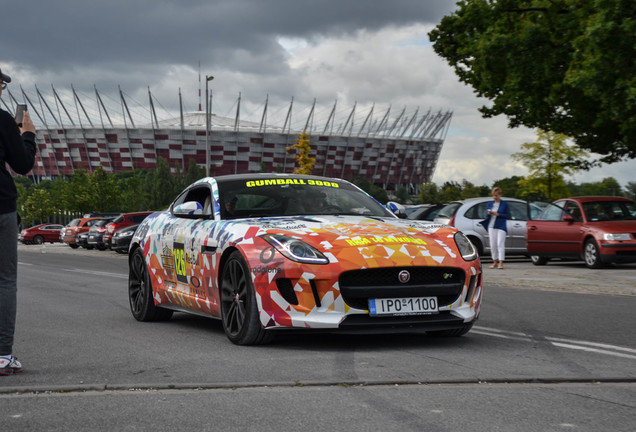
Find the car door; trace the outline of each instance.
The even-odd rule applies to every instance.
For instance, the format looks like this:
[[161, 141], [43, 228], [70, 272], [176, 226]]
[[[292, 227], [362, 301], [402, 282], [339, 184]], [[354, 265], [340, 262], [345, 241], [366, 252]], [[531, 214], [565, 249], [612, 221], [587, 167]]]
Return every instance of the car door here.
[[[532, 252], [550, 255], [572, 256], [573, 257], [580, 255], [580, 240], [582, 223], [580, 217], [580, 209], [577, 203], [571, 201], [561, 200], [547, 206], [537, 220], [529, 221], [527, 225], [527, 242], [528, 252]], [[563, 219], [566, 214], [572, 217], [568, 220]]]
[[213, 267], [208, 260], [213, 258], [204, 256], [215, 249], [215, 245], [210, 245], [209, 233], [214, 222], [201, 212], [197, 214], [177, 214], [174, 209], [177, 205], [194, 201], [200, 204], [200, 209], [204, 208], [207, 198], [211, 199], [211, 191], [207, 184], [191, 188], [176, 200], [173, 209], [173, 215], [164, 227], [162, 238], [163, 263], [166, 270], [171, 269], [169, 281], [164, 288], [176, 294], [172, 298], [176, 302], [187, 308], [217, 315], [215, 308], [219, 300], [210, 298], [216, 291], [211, 289], [211, 272]]
[[507, 229], [506, 252], [526, 252], [526, 235], [528, 215], [527, 202], [508, 201], [510, 212], [510, 216], [507, 220]]

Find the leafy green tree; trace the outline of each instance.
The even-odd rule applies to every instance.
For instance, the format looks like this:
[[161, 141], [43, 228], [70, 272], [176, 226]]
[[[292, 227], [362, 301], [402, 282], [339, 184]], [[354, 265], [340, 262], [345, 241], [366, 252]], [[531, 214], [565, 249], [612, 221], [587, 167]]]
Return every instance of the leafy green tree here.
[[440, 202], [443, 203], [462, 199], [462, 188], [460, 184], [454, 181], [446, 181], [442, 186], [439, 194]]
[[441, 203], [439, 196], [440, 192], [438, 186], [433, 182], [428, 182], [420, 185], [419, 190], [420, 191], [418, 196], [419, 200], [419, 203], [426, 204], [434, 204]]
[[476, 186], [472, 183], [464, 179], [462, 183], [461, 198], [462, 199], [477, 197], [490, 196], [490, 189], [486, 186]]
[[[636, 17], [633, 0], [461, 0], [452, 14], [445, 17], [429, 35], [435, 51], [453, 67], [460, 81], [472, 87], [477, 95], [490, 100], [492, 104], [479, 108], [485, 118], [505, 114], [511, 127], [523, 126], [553, 131], [571, 137], [580, 148], [602, 155], [601, 161], [609, 163], [626, 158], [636, 158], [636, 32]], [[590, 166], [585, 161], [579, 160], [581, 166]]]
[[631, 199], [636, 201], [636, 182], [628, 182], [625, 189], [625, 196]]
[[64, 187], [62, 202], [64, 208], [72, 212], [86, 213], [92, 211], [98, 207], [98, 197], [93, 192], [90, 177], [86, 170], [79, 169], [74, 172], [69, 181]]
[[521, 162], [529, 169], [530, 174], [520, 181], [519, 185], [522, 190], [521, 194], [528, 197], [533, 196], [534, 198], [550, 200], [568, 195], [569, 193], [565, 184], [564, 176], [573, 174], [580, 170], [571, 161], [585, 158], [588, 153], [573, 146], [567, 145], [565, 135], [539, 130], [536, 142], [524, 143], [521, 146], [522, 151], [512, 154], [512, 159]]
[[410, 201], [410, 197], [407, 190], [405, 186], [399, 186], [396, 191], [396, 198], [399, 203], [406, 204]]
[[[505, 197], [518, 198], [522, 199], [523, 197], [522, 192], [519, 187], [519, 182], [523, 178], [520, 176], [512, 176], [504, 179], [496, 180], [493, 185], [493, 188], [497, 186], [501, 188]], [[490, 196], [492, 190], [489, 190], [485, 196]]]
[[616, 196], [622, 196], [623, 192], [621, 187], [617, 180], [612, 177], [608, 177], [599, 182], [585, 182], [574, 186], [570, 191], [572, 195], [585, 196], [599, 195]]
[[382, 204], [386, 204], [389, 200], [388, 195], [385, 190], [381, 187], [374, 184], [369, 180], [364, 178], [357, 178], [352, 182], [361, 189], [366, 192]]
[[119, 185], [115, 176], [106, 173], [102, 166], [100, 166], [90, 175], [89, 182], [91, 187], [91, 191], [94, 196], [94, 205], [93, 209], [100, 212], [106, 212], [121, 211], [119, 199], [120, 193]]
[[188, 169], [185, 178], [185, 186], [189, 185], [202, 178], [206, 176], [205, 168], [200, 166], [196, 163], [195, 159], [190, 159], [188, 165]]
[[149, 204], [152, 209], [161, 209], [166, 207], [171, 203], [175, 196], [179, 191], [180, 187], [175, 179], [170, 172], [170, 168], [166, 159], [161, 157], [157, 159], [156, 166], [152, 175], [147, 176], [147, 184], [149, 192]]
[[140, 171], [138, 170], [131, 176], [119, 180], [119, 183], [121, 192], [119, 198], [119, 208], [124, 212], [132, 212], [137, 211], [152, 210], [149, 200], [150, 195], [145, 186], [146, 184], [146, 178], [150, 175], [145, 171]]
[[25, 226], [32, 221], [37, 224], [45, 222], [49, 217], [54, 215], [57, 211], [57, 207], [52, 200], [49, 191], [43, 188], [35, 188], [32, 192], [25, 200], [23, 207], [24, 211], [22, 216], [23, 222]]

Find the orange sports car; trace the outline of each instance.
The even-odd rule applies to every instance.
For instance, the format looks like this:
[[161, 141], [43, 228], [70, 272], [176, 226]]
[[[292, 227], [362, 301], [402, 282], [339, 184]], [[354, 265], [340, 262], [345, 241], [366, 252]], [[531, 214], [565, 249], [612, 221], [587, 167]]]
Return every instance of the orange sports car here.
[[306, 175], [274, 174], [245, 174], [201, 179], [185, 189], [166, 211], [149, 215], [136, 230], [129, 249], [129, 301], [132, 314], [139, 321], [168, 320], [174, 312], [188, 312], [220, 319], [227, 336], [233, 343], [243, 345], [267, 343], [280, 329], [296, 329], [308, 331], [424, 331], [429, 334], [459, 336], [468, 332], [479, 316], [482, 296], [482, 270], [477, 252], [469, 240], [457, 229], [424, 221], [400, 219], [369, 195], [347, 181]]

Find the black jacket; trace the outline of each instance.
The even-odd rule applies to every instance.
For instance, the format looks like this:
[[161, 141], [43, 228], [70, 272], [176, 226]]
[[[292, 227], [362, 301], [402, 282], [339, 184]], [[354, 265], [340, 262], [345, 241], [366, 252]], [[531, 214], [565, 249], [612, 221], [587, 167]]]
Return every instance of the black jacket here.
[[16, 211], [17, 191], [12, 176], [7, 169], [5, 162], [9, 165], [14, 172], [24, 175], [31, 171], [34, 165], [37, 148], [35, 141], [35, 135], [30, 132], [26, 132], [20, 136], [20, 131], [12, 115], [0, 108], [0, 214], [8, 213]]

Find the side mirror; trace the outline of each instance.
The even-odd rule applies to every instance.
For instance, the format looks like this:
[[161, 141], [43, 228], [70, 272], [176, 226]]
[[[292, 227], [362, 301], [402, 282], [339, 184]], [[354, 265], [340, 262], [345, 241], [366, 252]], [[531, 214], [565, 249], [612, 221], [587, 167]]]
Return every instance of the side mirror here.
[[564, 214], [563, 217], [563, 221], [570, 223], [573, 223], [575, 221], [572, 215], [570, 214]]
[[195, 201], [187, 201], [172, 208], [171, 212], [174, 216], [181, 217], [194, 217], [203, 216], [203, 206], [199, 202]]
[[386, 204], [386, 208], [388, 209], [394, 214], [400, 218], [406, 218], [406, 214], [405, 207], [401, 204], [400, 204], [396, 202], [390, 201]]

